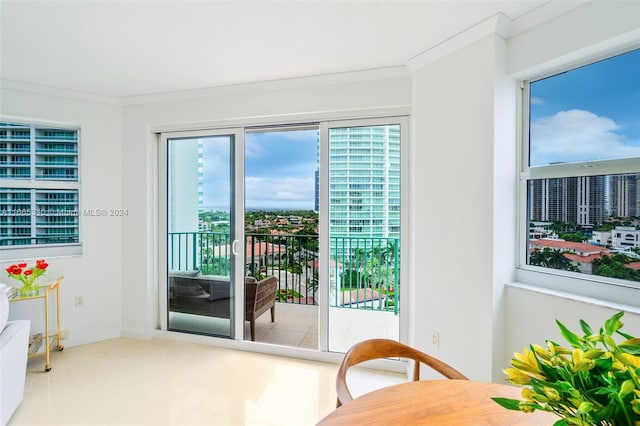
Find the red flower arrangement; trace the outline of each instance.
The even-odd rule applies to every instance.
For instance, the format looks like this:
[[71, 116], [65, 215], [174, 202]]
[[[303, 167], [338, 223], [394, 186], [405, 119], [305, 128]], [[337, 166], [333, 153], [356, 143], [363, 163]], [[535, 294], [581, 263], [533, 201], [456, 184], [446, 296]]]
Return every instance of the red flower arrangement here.
[[30, 268], [27, 267], [27, 263], [20, 263], [9, 266], [6, 270], [8, 276], [22, 282], [22, 287], [20, 291], [20, 296], [27, 296], [33, 294], [37, 294], [38, 287], [35, 283], [36, 279], [46, 273], [46, 270], [49, 265], [44, 259], [41, 259], [36, 261], [35, 265]]

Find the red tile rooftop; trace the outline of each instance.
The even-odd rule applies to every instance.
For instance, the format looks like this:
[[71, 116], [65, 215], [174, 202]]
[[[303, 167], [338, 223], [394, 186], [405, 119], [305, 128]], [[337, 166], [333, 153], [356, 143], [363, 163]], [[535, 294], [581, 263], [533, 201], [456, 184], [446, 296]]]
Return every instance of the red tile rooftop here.
[[[246, 255], [248, 259], [254, 256], [277, 255], [275, 254], [287, 253], [286, 246], [283, 245], [257, 241], [251, 244], [250, 237], [247, 237], [246, 251]], [[231, 252], [231, 245], [222, 245], [214, 247], [214, 256], [221, 256]]]
[[626, 267], [635, 270], [640, 270], [640, 262], [632, 262], [625, 265]]
[[[315, 259], [317, 260], [311, 260], [307, 262], [307, 267], [313, 268], [315, 269], [319, 269], [320, 265], [319, 260]], [[337, 266], [341, 268], [343, 267], [342, 263], [338, 263], [336, 266], [336, 260], [331, 260], [330, 265], [332, 269], [336, 267]]]
[[547, 248], [565, 251], [573, 251], [582, 256], [586, 256], [601, 253], [608, 253], [609, 249], [603, 247], [585, 243], [581, 243], [561, 240], [547, 239], [539, 239], [537, 240], [530, 240], [529, 244], [531, 248], [535, 248], [542, 249]]
[[582, 256], [568, 253], [564, 253], [564, 257], [565, 257], [570, 260], [575, 262], [586, 263], [590, 263], [595, 260], [597, 259], [601, 259], [603, 255], [602, 253], [597, 254], [593, 254], [585, 256]]

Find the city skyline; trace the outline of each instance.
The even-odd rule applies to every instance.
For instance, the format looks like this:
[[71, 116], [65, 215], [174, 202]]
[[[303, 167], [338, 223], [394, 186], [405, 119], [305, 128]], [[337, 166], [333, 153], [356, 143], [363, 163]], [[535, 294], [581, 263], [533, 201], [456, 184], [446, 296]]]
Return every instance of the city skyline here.
[[530, 221], [558, 221], [576, 224], [582, 226], [596, 226], [603, 223], [607, 217], [640, 217], [640, 173], [629, 174], [539, 179], [529, 181], [528, 197], [529, 217]]

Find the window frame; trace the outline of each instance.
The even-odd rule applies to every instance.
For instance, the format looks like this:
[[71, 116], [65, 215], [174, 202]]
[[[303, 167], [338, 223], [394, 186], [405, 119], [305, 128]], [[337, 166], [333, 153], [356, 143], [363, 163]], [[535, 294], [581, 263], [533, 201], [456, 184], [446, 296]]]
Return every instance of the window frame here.
[[82, 255], [82, 239], [83, 235], [81, 177], [82, 173], [81, 146], [82, 135], [80, 125], [53, 121], [0, 115], [0, 122], [28, 127], [30, 128], [30, 143], [36, 140], [34, 133], [39, 129], [71, 131], [76, 132], [76, 153], [77, 162], [75, 166], [77, 170], [77, 178], [73, 180], [61, 180], [37, 179], [33, 170], [35, 162], [30, 151], [30, 161], [32, 172], [28, 179], [22, 179], [0, 178], [3, 187], [37, 191], [56, 190], [68, 190], [77, 191], [77, 216], [78, 242], [67, 243], [31, 244], [26, 245], [0, 246], [0, 252], [3, 262], [9, 262], [21, 260], [29, 260], [39, 258], [56, 258]]
[[[160, 125], [151, 126], [149, 130], [153, 134], [156, 141], [154, 150], [157, 161], [154, 170], [155, 179], [160, 189], [156, 192], [156, 204], [162, 213], [167, 201], [164, 188], [166, 173], [166, 160], [162, 145], [163, 138], [170, 134], [185, 132], [190, 135], [199, 131], [208, 134], [213, 131], [227, 131], [233, 128], [244, 129], [241, 133], [244, 137], [245, 131], [269, 127], [274, 128], [303, 126], [310, 123], [318, 123], [320, 130], [319, 158], [320, 164], [320, 177], [318, 192], [320, 200], [326, 200], [320, 207], [319, 238], [326, 234], [328, 241], [329, 224], [328, 204], [330, 183], [328, 177], [329, 152], [328, 139], [328, 128], [354, 125], [365, 126], [388, 124], [389, 120], [399, 121], [403, 130], [399, 154], [401, 166], [399, 179], [407, 183], [400, 186], [400, 204], [407, 207], [401, 209], [401, 221], [408, 224], [400, 229], [401, 239], [400, 251], [410, 257], [409, 230], [409, 189], [410, 185], [409, 172], [410, 167], [409, 144], [412, 120], [409, 107], [400, 106], [363, 111], [356, 110], [321, 113], [307, 113], [296, 115], [254, 117], [208, 122]], [[160, 248], [156, 257], [156, 274], [159, 284], [158, 290], [161, 297], [158, 310], [160, 330], [167, 331], [166, 314], [167, 310], [166, 293], [166, 258], [164, 254], [163, 243], [160, 238]], [[328, 288], [329, 261], [322, 261], [319, 271], [320, 290], [319, 295], [319, 305], [328, 303]], [[407, 341], [411, 306], [405, 306], [399, 313], [400, 318], [399, 341]], [[319, 327], [319, 352], [322, 357], [335, 355], [328, 349], [327, 328]], [[157, 236], [167, 235], [166, 222], [161, 216], [154, 219]], [[401, 262], [401, 276], [409, 277], [409, 261]], [[321, 259], [328, 259], [328, 244], [322, 244], [319, 249]], [[328, 324], [328, 311], [320, 310], [319, 321], [323, 324]], [[244, 177], [244, 167], [236, 167], [236, 177]], [[242, 336], [242, 322], [236, 324], [236, 336]], [[241, 338], [239, 342], [247, 348], [254, 344]], [[241, 158], [242, 145], [238, 144], [236, 148], [236, 155]], [[410, 288], [413, 284], [408, 282], [406, 292], [410, 292]], [[243, 216], [237, 217], [238, 222], [243, 224]], [[287, 347], [286, 351], [299, 351]], [[236, 214], [245, 214], [243, 209]], [[242, 304], [242, 297], [236, 302]], [[222, 337], [221, 342], [229, 341]]]
[[561, 68], [556, 68], [544, 74], [521, 79], [519, 83], [517, 120], [519, 125], [517, 147], [518, 167], [519, 171], [517, 201], [517, 260], [515, 276], [517, 282], [564, 294], [568, 296], [590, 302], [602, 303], [635, 308], [640, 308], [640, 284], [633, 281], [541, 267], [527, 264], [529, 224], [528, 211], [528, 181], [538, 179], [639, 173], [638, 157], [587, 161], [570, 163], [529, 166], [530, 142], [530, 85], [537, 81], [557, 75], [638, 49], [640, 46], [632, 46], [623, 50], [604, 52], [597, 56], [584, 60], [570, 63]]

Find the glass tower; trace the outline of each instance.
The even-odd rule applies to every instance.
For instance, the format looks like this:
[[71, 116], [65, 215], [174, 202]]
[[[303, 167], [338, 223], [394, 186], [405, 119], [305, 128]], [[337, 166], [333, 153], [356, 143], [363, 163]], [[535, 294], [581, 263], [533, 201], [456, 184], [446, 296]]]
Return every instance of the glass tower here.
[[400, 238], [400, 125], [383, 125], [379, 126], [337, 128], [329, 129], [329, 227], [331, 237], [338, 237]]

